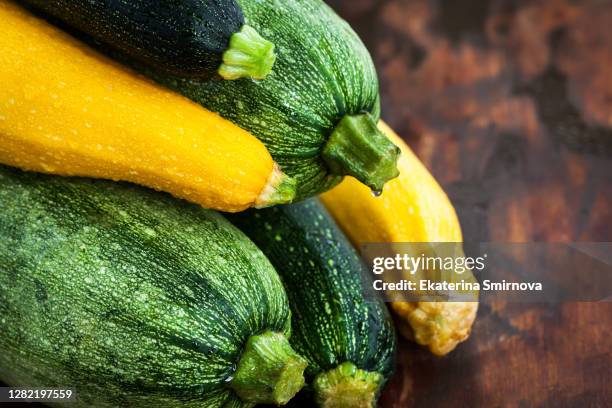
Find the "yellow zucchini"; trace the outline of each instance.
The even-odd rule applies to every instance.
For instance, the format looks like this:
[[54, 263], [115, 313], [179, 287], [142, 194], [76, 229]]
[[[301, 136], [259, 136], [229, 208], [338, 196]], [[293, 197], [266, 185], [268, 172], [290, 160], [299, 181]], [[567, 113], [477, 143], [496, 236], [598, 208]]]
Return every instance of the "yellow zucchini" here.
[[225, 211], [238, 211], [254, 206], [260, 207], [290, 201], [295, 194], [295, 182], [282, 173], [263, 144], [248, 132], [181, 96], [149, 81], [96, 52], [82, 43], [11, 2], [1, 1], [0, 10], [0, 162], [23, 169], [69, 176], [82, 176], [129, 181], [167, 192], [209, 208]]
[[[398, 161], [399, 177], [387, 182], [380, 197], [374, 197], [369, 189], [354, 179], [348, 177], [339, 185], [321, 196], [323, 202], [344, 231], [358, 248], [364, 243], [373, 242], [462, 242], [462, 236], [459, 222], [454, 209], [447, 196], [433, 177], [405, 143], [394, 131], [381, 121], [378, 126], [402, 152]], [[457, 344], [468, 337], [477, 311], [478, 302], [393, 302], [391, 308], [399, 319], [399, 330], [405, 336], [429, 348], [432, 353], [442, 356], [454, 349]]]

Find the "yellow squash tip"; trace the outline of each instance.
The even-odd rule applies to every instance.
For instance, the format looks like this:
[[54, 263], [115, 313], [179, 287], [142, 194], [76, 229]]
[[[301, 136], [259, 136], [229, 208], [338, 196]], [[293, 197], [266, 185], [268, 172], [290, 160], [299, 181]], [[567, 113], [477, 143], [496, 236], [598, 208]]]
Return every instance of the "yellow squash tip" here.
[[274, 205], [290, 203], [294, 198], [296, 194], [297, 185], [296, 180], [286, 175], [275, 162], [274, 164], [272, 172], [265, 186], [255, 201], [255, 208], [262, 208], [269, 207]]

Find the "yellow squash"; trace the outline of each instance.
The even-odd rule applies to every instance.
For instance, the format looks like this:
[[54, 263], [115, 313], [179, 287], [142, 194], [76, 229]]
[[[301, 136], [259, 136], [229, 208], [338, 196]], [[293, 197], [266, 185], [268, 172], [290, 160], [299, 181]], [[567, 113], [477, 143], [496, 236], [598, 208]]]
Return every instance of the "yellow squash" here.
[[[462, 236], [459, 222], [454, 209], [444, 192], [429, 172], [400, 137], [384, 123], [380, 122], [379, 127], [402, 152], [398, 162], [399, 177], [386, 183], [381, 197], [374, 197], [370, 189], [349, 176], [337, 187], [321, 196], [323, 202], [356, 247], [369, 242], [462, 242]], [[457, 344], [468, 337], [477, 311], [478, 302], [393, 302], [391, 308], [399, 318], [399, 329], [404, 335], [429, 348], [434, 354], [443, 355], [454, 349]]]
[[295, 183], [280, 171], [263, 144], [246, 131], [200, 106], [133, 73], [11, 2], [0, 1], [0, 162], [23, 169], [69, 176], [82, 176], [128, 181], [165, 191], [203, 206], [224, 211], [238, 211], [254, 206], [260, 207], [290, 201], [295, 193]]

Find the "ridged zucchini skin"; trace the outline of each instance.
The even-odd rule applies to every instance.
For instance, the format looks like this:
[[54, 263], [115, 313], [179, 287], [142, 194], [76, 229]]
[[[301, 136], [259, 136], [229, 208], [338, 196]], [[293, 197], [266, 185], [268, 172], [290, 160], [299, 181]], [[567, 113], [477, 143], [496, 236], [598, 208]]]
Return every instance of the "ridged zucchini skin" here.
[[79, 401], [68, 406], [191, 407], [249, 407], [253, 405], [240, 402], [228, 387], [248, 337], [269, 330], [287, 335], [290, 329], [290, 310], [281, 282], [264, 255], [240, 232], [218, 214], [167, 196], [127, 184], [39, 175], [1, 166], [0, 171], [0, 369], [0, 380], [12, 385], [50, 387], [76, 387]]
[[[380, 299], [364, 298], [365, 286], [370, 284], [370, 273], [351, 245], [322, 205], [317, 199], [309, 199], [300, 203], [229, 215], [229, 219], [257, 244], [272, 263], [281, 277], [287, 291], [292, 312], [292, 331], [291, 344], [309, 363], [306, 372], [308, 381], [315, 381], [320, 374], [330, 371], [347, 362], [353, 363], [358, 369], [382, 375], [382, 380], [378, 385], [378, 392], [393, 372], [396, 341], [394, 328], [386, 307]], [[348, 404], [331, 406], [366, 406]]]
[[58, 19], [62, 22], [83, 32], [141, 62], [169, 73], [183, 77], [200, 77], [209, 78], [215, 76], [223, 61], [223, 55], [230, 45], [231, 37], [244, 26], [244, 17], [241, 9], [235, 0], [156, 0], [21, 0], [21, 2]]
[[380, 113], [377, 74], [370, 55], [361, 41], [348, 24], [321, 0], [238, 0], [248, 23], [275, 45], [277, 59], [272, 73], [263, 82], [244, 79], [236, 81], [198, 81], [178, 79], [146, 72], [150, 76], [244, 128], [262, 140], [283, 171], [298, 181], [297, 201], [327, 190], [340, 182], [342, 175], [332, 173], [322, 157], [322, 151], [331, 134], [344, 115], [369, 112], [376, 123]]

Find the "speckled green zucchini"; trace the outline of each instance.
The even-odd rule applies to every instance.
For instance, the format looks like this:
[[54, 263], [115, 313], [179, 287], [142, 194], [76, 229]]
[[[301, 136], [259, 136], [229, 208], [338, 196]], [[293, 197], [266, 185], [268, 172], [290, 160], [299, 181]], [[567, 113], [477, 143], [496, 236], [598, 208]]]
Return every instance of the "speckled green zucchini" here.
[[296, 204], [231, 215], [230, 220], [251, 238], [268, 257], [279, 273], [287, 290], [292, 312], [293, 335], [290, 341], [294, 348], [308, 360], [307, 376], [319, 406], [351, 408], [375, 406], [378, 394], [392, 372], [395, 347], [395, 333], [386, 308], [380, 299], [364, 297], [366, 287], [370, 281], [370, 273], [355, 251], [318, 200], [312, 199]]
[[213, 1], [187, 0], [19, 0], [23, 3], [43, 12], [113, 48], [122, 52], [126, 55], [158, 70], [183, 77], [209, 78], [217, 76], [231, 80], [245, 77], [263, 79], [270, 73], [275, 60], [274, 45], [260, 36], [253, 28], [245, 24], [242, 10], [235, 0], [217, 0]]
[[46, 176], [0, 167], [0, 356], [0, 380], [15, 386], [40, 387], [75, 387], [79, 401], [66, 403], [72, 407], [250, 407], [260, 402], [283, 404], [302, 387], [305, 362], [289, 345], [290, 311], [280, 279], [262, 253], [240, 232], [218, 214], [159, 193], [126, 184]]
[[272, 73], [263, 81], [242, 80], [234, 81], [197, 81], [176, 79], [149, 71], [145, 73], [244, 128], [263, 141], [282, 170], [298, 182], [297, 200], [328, 190], [346, 175], [352, 175], [374, 190], [381, 190], [386, 181], [398, 175], [396, 163], [399, 150], [376, 127], [380, 111], [377, 75], [370, 55], [354, 31], [321, 0], [238, 0], [248, 23], [276, 45], [277, 59]]

